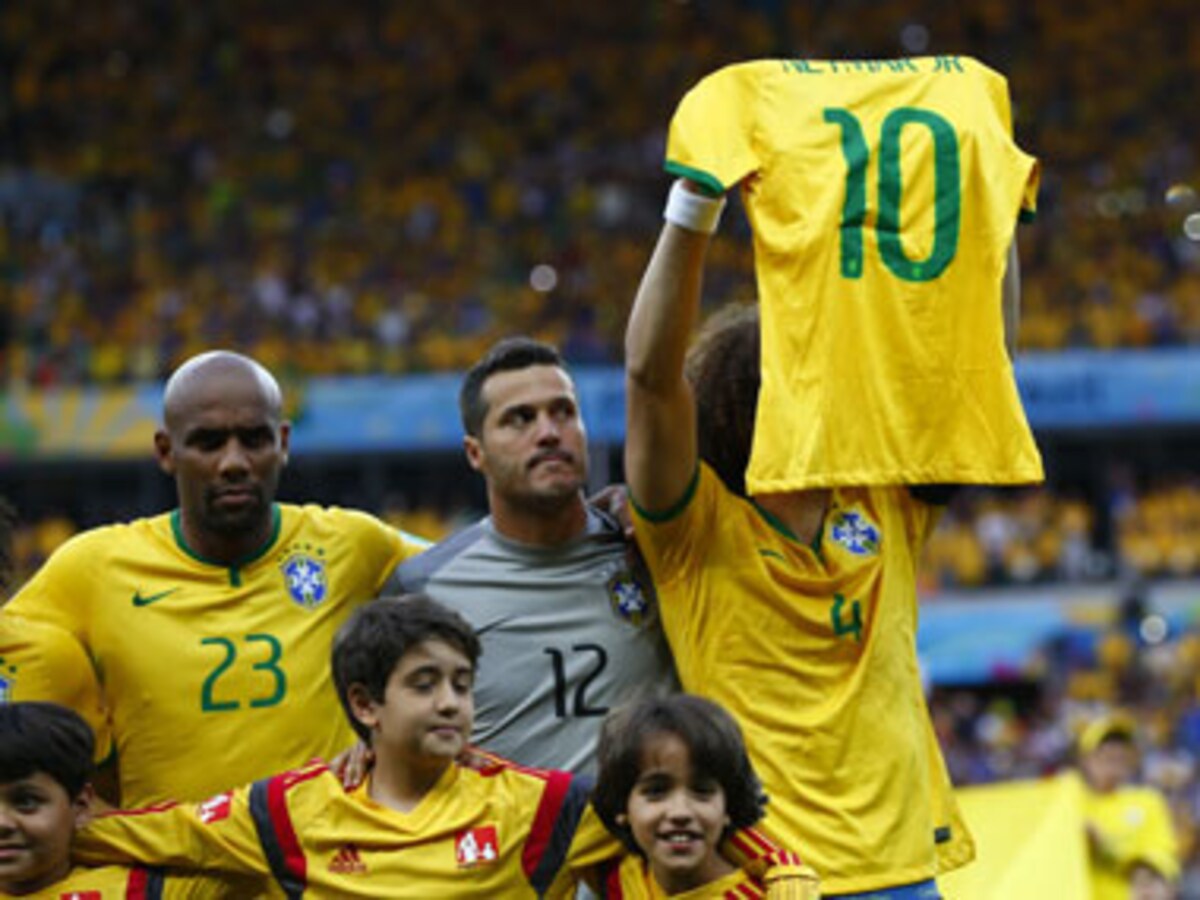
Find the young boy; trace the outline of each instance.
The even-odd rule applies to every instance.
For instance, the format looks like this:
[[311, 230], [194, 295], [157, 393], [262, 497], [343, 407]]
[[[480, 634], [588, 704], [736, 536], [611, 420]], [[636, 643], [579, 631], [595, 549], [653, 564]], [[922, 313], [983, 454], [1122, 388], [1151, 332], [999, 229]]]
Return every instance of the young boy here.
[[[634, 898], [669, 896], [691, 900], [764, 897], [764, 882], [731, 864], [718, 850], [722, 842], [761, 819], [766, 798], [749, 759], [737, 723], [720, 707], [704, 698], [681, 694], [669, 697], [650, 699], [610, 715], [603, 725], [598, 747], [599, 771], [592, 801], [597, 814], [633, 853], [618, 864], [608, 864], [604, 879], [607, 895]], [[771, 880], [789, 876], [791, 898], [815, 898], [820, 895], [816, 875], [789, 854], [779, 854]]]
[[0, 703], [0, 897], [101, 899], [105, 897], [146, 898], [223, 897], [223, 883], [206, 877], [178, 878], [140, 867], [110, 866], [98, 868], [72, 867], [70, 859], [72, 840], [78, 825], [87, 818], [92, 798], [91, 777], [93, 765], [94, 736], [85, 721], [72, 710], [54, 704], [38, 702]]
[[368, 781], [349, 793], [323, 764], [315, 764], [215, 796], [202, 803], [102, 816], [82, 832], [76, 848], [78, 858], [94, 862], [122, 860], [271, 877], [288, 897], [524, 897], [565, 895], [575, 880], [570, 871], [620, 851], [598, 824], [575, 835], [588, 802], [589, 784], [566, 773], [523, 769], [481, 754], [462, 759], [473, 721], [472, 689], [480, 647], [473, 630], [462, 618], [420, 594], [361, 606], [342, 628], [334, 644], [332, 664], [336, 690], [358, 734], [371, 745], [376, 763]]

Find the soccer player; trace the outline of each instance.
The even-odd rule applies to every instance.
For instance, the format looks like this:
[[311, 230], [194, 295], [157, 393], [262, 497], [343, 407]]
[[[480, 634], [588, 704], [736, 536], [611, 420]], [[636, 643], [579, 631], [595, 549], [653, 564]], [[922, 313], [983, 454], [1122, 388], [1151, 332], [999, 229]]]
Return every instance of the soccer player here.
[[485, 648], [476, 689], [476, 744], [522, 764], [580, 772], [592, 770], [599, 725], [607, 711], [639, 694], [667, 692], [677, 687], [649, 582], [641, 565], [633, 566], [621, 525], [583, 499], [589, 452], [574, 383], [553, 346], [521, 337], [498, 342], [466, 375], [459, 396], [469, 465], [485, 477], [490, 516], [398, 567], [387, 589], [388, 593], [423, 591], [462, 614], [477, 630]]
[[0, 703], [0, 896], [81, 900], [115, 895], [133, 900], [222, 897], [225, 885], [216, 876], [172, 876], [140, 867], [110, 866], [94, 868], [71, 866], [70, 853], [76, 829], [88, 818], [93, 798], [89, 781], [94, 753], [93, 737], [87, 723], [70, 709], [55, 704], [36, 702]]
[[179, 505], [175, 512], [84, 532], [59, 548], [2, 613], [48, 624], [69, 633], [92, 661], [86, 670], [104, 694], [120, 777], [120, 802], [128, 807], [173, 797], [194, 800], [316, 757], [331, 758], [354, 740], [328, 678], [325, 653], [334, 633], [356, 605], [374, 597], [395, 565], [420, 548], [377, 519], [355, 511], [274, 503], [279, 476], [287, 460], [289, 431], [277, 382], [260, 364], [239, 354], [215, 350], [188, 360], [169, 378], [164, 395], [163, 424], [153, 437], [159, 465], [176, 483]]
[[[764, 884], [720, 855], [719, 845], [737, 829], [753, 825], [762, 817], [766, 800], [743, 743], [737, 723], [718, 705], [694, 695], [678, 694], [670, 697], [649, 699], [614, 713], [604, 722], [598, 747], [598, 774], [592, 800], [598, 815], [632, 852], [607, 873], [606, 883], [619, 886], [615, 895], [627, 898], [685, 895], [691, 899], [763, 897]], [[791, 858], [794, 897], [817, 899], [820, 890], [814, 873]], [[781, 866], [772, 871], [777, 878], [785, 869]]]
[[1110, 714], [1090, 723], [1079, 738], [1079, 774], [1083, 781], [1090, 856], [1090, 874], [1094, 900], [1114, 900], [1131, 897], [1140, 900], [1166, 900], [1173, 896], [1180, 874], [1179, 853], [1169, 809], [1162, 794], [1150, 786], [1132, 784], [1140, 762], [1135, 722], [1125, 714]]
[[636, 297], [626, 334], [627, 408], [626, 464], [637, 537], [659, 592], [663, 620], [684, 690], [709, 697], [730, 711], [740, 723], [752, 758], [771, 800], [762, 828], [781, 844], [799, 849], [818, 873], [826, 896], [869, 895], [890, 900], [938, 896], [933, 880], [941, 865], [963, 864], [974, 852], [949, 795], [949, 783], [925, 705], [915, 651], [917, 559], [937, 512], [903, 487], [843, 487], [746, 496], [745, 477], [758, 401], [760, 362], [756, 306], [715, 316], [688, 357], [689, 338], [698, 319], [704, 260], [723, 200], [703, 197], [694, 186], [678, 185], [667, 220]]

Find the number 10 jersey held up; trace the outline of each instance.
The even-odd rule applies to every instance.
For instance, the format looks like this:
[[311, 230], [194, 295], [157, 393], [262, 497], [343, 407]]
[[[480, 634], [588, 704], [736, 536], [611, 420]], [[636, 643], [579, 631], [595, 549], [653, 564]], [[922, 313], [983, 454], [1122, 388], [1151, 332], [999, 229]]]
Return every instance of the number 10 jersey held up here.
[[682, 101], [671, 124], [666, 169], [721, 192], [739, 183], [752, 228], [762, 313], [763, 382], [747, 486], [751, 495], [821, 486], [856, 486], [910, 483], [1029, 483], [1043, 480], [1041, 461], [1025, 418], [1004, 344], [1000, 286], [1019, 215], [1034, 213], [1039, 165], [1013, 143], [1006, 79], [965, 56], [879, 61], [771, 60], [732, 65], [703, 79]]

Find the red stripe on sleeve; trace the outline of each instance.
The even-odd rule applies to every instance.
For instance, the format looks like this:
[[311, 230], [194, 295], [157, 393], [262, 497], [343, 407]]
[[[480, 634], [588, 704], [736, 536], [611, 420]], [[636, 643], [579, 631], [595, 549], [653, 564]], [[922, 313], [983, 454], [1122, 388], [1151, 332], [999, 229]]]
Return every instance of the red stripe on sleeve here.
[[569, 773], [557, 771], [547, 771], [543, 773], [547, 783], [542, 795], [541, 801], [522, 854], [523, 871], [528, 879], [532, 877], [550, 841], [555, 823], [573, 778]]
[[147, 897], [148, 873], [145, 869], [139, 867], [131, 870], [127, 882], [125, 896], [127, 900], [143, 900]]
[[731, 835], [729, 841], [737, 850], [751, 860], [757, 860], [777, 850], [777, 846], [761, 833], [749, 826], [738, 830]]
[[609, 867], [603, 886], [605, 900], [624, 900], [625, 896], [621, 887], [620, 868], [619, 861], [614, 861]]
[[302, 884], [306, 884], [306, 860], [292, 823], [286, 802], [286, 791], [299, 781], [303, 781], [318, 774], [323, 770], [313, 772], [291, 773], [270, 780], [267, 787], [267, 803], [268, 813], [287, 868]]

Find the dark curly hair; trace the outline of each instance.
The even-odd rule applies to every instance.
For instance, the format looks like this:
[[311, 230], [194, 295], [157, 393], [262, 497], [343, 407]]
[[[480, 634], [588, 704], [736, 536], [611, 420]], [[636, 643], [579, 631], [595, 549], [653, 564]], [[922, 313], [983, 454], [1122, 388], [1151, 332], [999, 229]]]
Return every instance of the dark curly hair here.
[[40, 772], [48, 775], [63, 788], [71, 798], [77, 797], [91, 778], [93, 771], [94, 737], [90, 726], [73, 710], [53, 703], [27, 701], [0, 704], [0, 782], [12, 782], [31, 777]]
[[760, 347], [758, 305], [731, 304], [722, 308], [707, 319], [687, 355], [684, 373], [692, 387], [696, 402], [699, 457], [713, 469], [730, 491], [740, 496], [746, 496], [745, 475], [750, 457], [760, 383]]
[[371, 731], [354, 716], [349, 699], [350, 687], [361, 684], [375, 702], [383, 702], [387, 683], [401, 658], [415, 646], [429, 640], [442, 641], [461, 651], [475, 668], [482, 650], [474, 629], [456, 612], [418, 592], [396, 597], [385, 597], [359, 607], [342, 626], [334, 639], [332, 651], [332, 673], [338, 696], [353, 728], [364, 742], [369, 742]]
[[739, 727], [730, 714], [712, 701], [690, 694], [677, 694], [668, 697], [647, 699], [611, 713], [603, 724], [598, 744], [598, 773], [592, 799], [593, 806], [606, 827], [634, 852], [641, 853], [628, 826], [620, 822], [641, 773], [643, 751], [648, 741], [656, 735], [669, 734], [677, 736], [688, 748], [692, 767], [698, 773], [717, 782], [723, 790], [729, 823], [721, 838], [761, 820], [767, 798], [749, 759]]

